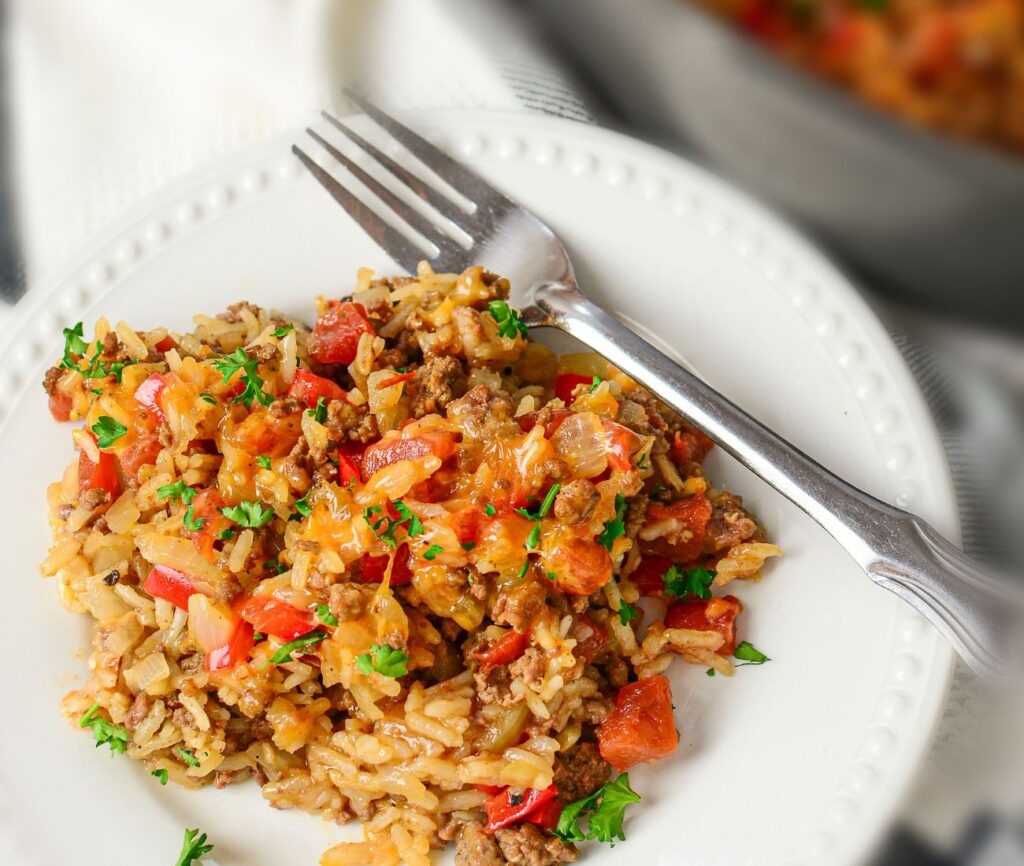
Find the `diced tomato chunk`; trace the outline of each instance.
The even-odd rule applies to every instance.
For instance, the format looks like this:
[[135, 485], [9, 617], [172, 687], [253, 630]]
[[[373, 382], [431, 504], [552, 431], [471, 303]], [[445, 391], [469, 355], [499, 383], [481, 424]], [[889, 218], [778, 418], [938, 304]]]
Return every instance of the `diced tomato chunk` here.
[[101, 489], [107, 491], [112, 499], [116, 497], [119, 489], [119, 485], [117, 469], [117, 459], [114, 454], [101, 451], [99, 457], [99, 463], [95, 463], [82, 451], [79, 458], [78, 477], [80, 490]]
[[142, 588], [150, 595], [156, 598], [161, 598], [184, 610], [188, 610], [188, 599], [196, 590], [190, 578], [184, 573], [165, 566], [154, 566], [147, 577]]
[[461, 509], [451, 515], [455, 533], [461, 545], [474, 544], [479, 540], [481, 524], [484, 518], [483, 507], [472, 505]]
[[539, 806], [525, 817], [526, 821], [549, 830], [554, 829], [558, 824], [564, 806], [557, 799], [551, 799]]
[[604, 428], [608, 444], [608, 462], [610, 467], [619, 471], [627, 471], [633, 468], [633, 457], [640, 449], [644, 441], [638, 434], [623, 425], [602, 418], [602, 424]]
[[525, 651], [529, 643], [529, 633], [510, 630], [483, 650], [474, 653], [480, 664], [480, 670], [486, 672], [492, 668], [507, 665], [519, 658]]
[[577, 616], [578, 623], [578, 632], [574, 631], [573, 635], [578, 642], [574, 653], [585, 662], [590, 663], [607, 647], [609, 640], [606, 628], [592, 619], [585, 613]]
[[355, 358], [361, 336], [365, 333], [374, 334], [374, 330], [367, 317], [366, 310], [361, 304], [349, 302], [334, 302], [317, 321], [309, 345], [310, 356], [320, 363], [329, 363], [350, 364]]
[[179, 346], [171, 335], [167, 335], [161, 339], [161, 340], [154, 344], [154, 347], [157, 351], [165, 353]]
[[271, 596], [263, 595], [254, 595], [236, 604], [235, 609], [240, 616], [252, 625], [255, 631], [275, 636], [286, 641], [290, 641], [312, 630], [316, 626], [312, 614]]
[[254, 629], [248, 622], [241, 622], [228, 644], [214, 649], [206, 653], [205, 660], [205, 670], [212, 671], [232, 668], [237, 664], [248, 660], [254, 644]]
[[455, 434], [445, 430], [436, 430], [409, 437], [393, 436], [369, 446], [364, 453], [363, 472], [363, 480], [369, 480], [375, 473], [388, 466], [403, 460], [418, 459], [432, 454], [444, 460], [452, 455], [456, 448]]
[[712, 513], [712, 506], [704, 494], [697, 494], [692, 497], [671, 503], [649, 502], [646, 513], [645, 528], [651, 528], [661, 524], [664, 531], [654, 540], [645, 542], [644, 548], [669, 557], [677, 562], [684, 563], [690, 562], [700, 555]]
[[137, 480], [139, 470], [145, 465], [151, 465], [155, 463], [163, 447], [158, 437], [154, 435], [138, 439], [118, 455], [118, 461], [123, 472], [128, 476]]
[[297, 368], [293, 380], [288, 390], [287, 395], [300, 401], [308, 408], [315, 408], [319, 399], [323, 397], [326, 401], [346, 399], [346, 392], [336, 383], [302, 368]]
[[593, 377], [574, 373], [559, 373], [556, 377], [554, 391], [555, 389], [555, 396], [560, 399], [568, 406], [572, 403], [574, 399], [573, 392], [578, 385], [590, 385], [593, 381]]
[[548, 788], [541, 790], [528, 788], [519, 793], [513, 794], [509, 788], [487, 801], [485, 805], [488, 820], [484, 830], [489, 833], [522, 821], [557, 796], [557, 788], [551, 784]]
[[[383, 581], [390, 558], [388, 554], [378, 556], [364, 555], [361, 561], [361, 579], [367, 583], [379, 583]], [[412, 579], [409, 550], [407, 545], [401, 544], [395, 554], [395, 560], [391, 575], [390, 586], [401, 586], [409, 584]]]
[[616, 698], [615, 707], [596, 731], [600, 753], [617, 771], [622, 772], [639, 763], [657, 760], [674, 752], [679, 744], [672, 708], [671, 688], [667, 678], [659, 675], [622, 686]]
[[567, 409], [545, 409], [537, 411], [529, 412], [519, 416], [516, 420], [523, 431], [528, 433], [538, 422], [542, 416], [545, 420], [545, 438], [551, 438], [565, 419], [574, 413]]
[[67, 422], [70, 418], [70, 414], [73, 407], [73, 398], [69, 395], [55, 388], [48, 398], [48, 408], [54, 420], [58, 422]]
[[634, 570], [628, 577], [637, 586], [641, 594], [651, 596], [661, 596], [664, 589], [664, 582], [662, 577], [673, 564], [669, 557], [654, 555], [644, 555]]
[[674, 440], [670, 450], [670, 455], [675, 463], [680, 466], [690, 462], [702, 462], [715, 443], [701, 431], [677, 431], [674, 436]]
[[216, 489], [201, 490], [193, 499], [191, 505], [194, 519], [204, 521], [200, 530], [186, 530], [185, 534], [191, 538], [197, 549], [205, 558], [212, 561], [214, 557], [214, 544], [220, 532], [230, 527], [230, 521], [219, 512], [224, 503]]
[[671, 604], [668, 608], [664, 621], [667, 628], [678, 629], [689, 629], [701, 631], [716, 631], [723, 635], [724, 642], [718, 651], [719, 655], [730, 656], [737, 646], [735, 621], [742, 609], [742, 605], [736, 597], [728, 595], [720, 598], [702, 599], [688, 599]]
[[134, 399], [141, 405], [161, 424], [165, 421], [166, 417], [160, 402], [160, 397], [167, 384], [164, 376], [158, 373], [153, 373], [138, 386], [134, 394]]
[[561, 544], [545, 558], [546, 565], [555, 575], [555, 580], [560, 590], [566, 593], [583, 596], [589, 595], [607, 584], [612, 575], [612, 562], [609, 552], [603, 545], [585, 538], [574, 536]]

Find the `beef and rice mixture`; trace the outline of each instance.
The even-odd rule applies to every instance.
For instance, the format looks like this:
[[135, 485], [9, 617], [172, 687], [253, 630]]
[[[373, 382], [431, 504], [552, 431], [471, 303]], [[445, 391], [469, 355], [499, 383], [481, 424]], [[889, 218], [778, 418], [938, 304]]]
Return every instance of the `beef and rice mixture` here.
[[711, 442], [593, 353], [557, 357], [527, 334], [507, 302], [508, 282], [479, 268], [439, 275], [423, 267], [415, 278], [376, 280], [363, 270], [351, 300], [321, 300], [314, 328], [243, 301], [217, 317], [197, 316], [191, 333], [141, 332], [100, 319], [89, 341], [80, 325], [66, 331], [65, 358], [45, 376], [51, 412], [58, 421], [85, 421], [71, 433], [79, 455], [47, 492], [54, 542], [41, 572], [55, 579], [62, 604], [94, 619], [89, 681], [64, 699], [63, 714], [113, 750], [141, 761], [160, 782], [221, 787], [253, 778], [272, 807], [302, 809], [335, 822], [363, 821], [364, 841], [333, 846], [320, 863], [426, 866], [430, 851], [453, 841], [459, 866], [546, 865], [575, 860], [577, 841], [622, 839], [623, 810], [638, 799], [625, 772], [635, 764], [671, 755], [679, 744], [666, 669], [677, 658], [729, 676], [732, 657], [765, 660], [739, 633], [741, 605], [729, 583], [757, 577], [765, 559], [779, 554], [737, 496], [714, 488], [700, 468]]

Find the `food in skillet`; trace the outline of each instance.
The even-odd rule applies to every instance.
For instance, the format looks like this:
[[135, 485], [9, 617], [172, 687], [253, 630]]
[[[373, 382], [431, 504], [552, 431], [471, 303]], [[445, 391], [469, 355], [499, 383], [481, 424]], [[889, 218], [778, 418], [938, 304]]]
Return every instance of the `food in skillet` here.
[[678, 744], [667, 669], [676, 658], [729, 676], [734, 656], [757, 664], [767, 658], [745, 641], [733, 580], [756, 578], [765, 559], [779, 554], [737, 496], [713, 488], [700, 467], [711, 442], [594, 354], [557, 357], [528, 335], [506, 298], [509, 283], [477, 267], [449, 276], [422, 268], [416, 277], [378, 280], [361, 270], [352, 300], [321, 300], [314, 328], [243, 302], [215, 318], [196, 316], [192, 333], [140, 332], [100, 320], [90, 341], [80, 325], [66, 331], [65, 355], [44, 380], [56, 420], [85, 420], [72, 434], [78, 456], [47, 492], [54, 540], [41, 572], [55, 579], [63, 605], [94, 619], [89, 681], [63, 700], [64, 715], [110, 749], [141, 761], [158, 782], [222, 787], [254, 777], [271, 806], [302, 809], [332, 821], [362, 820], [365, 841], [331, 847], [322, 864], [428, 864], [430, 851], [454, 839], [459, 866], [560, 863], [576, 859], [575, 842], [622, 840], [625, 808], [641, 798], [629, 787], [628, 768], [674, 754]]
[[773, 50], [827, 78], [841, 83], [865, 100], [921, 125], [1015, 150], [1024, 150], [1024, 3], [1020, 0], [700, 0]]

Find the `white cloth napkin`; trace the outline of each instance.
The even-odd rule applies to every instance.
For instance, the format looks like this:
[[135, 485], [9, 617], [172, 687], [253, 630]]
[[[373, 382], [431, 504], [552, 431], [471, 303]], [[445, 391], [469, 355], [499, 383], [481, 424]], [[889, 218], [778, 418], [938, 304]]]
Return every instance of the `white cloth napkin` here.
[[[97, 231], [149, 193], [217, 157], [302, 124], [318, 108], [331, 105], [341, 81], [358, 79], [378, 100], [393, 108], [444, 108], [519, 109], [587, 119], [588, 110], [515, 18], [485, 0], [184, 0], [139, 3], [135, 0], [11, 0], [8, 15], [9, 66], [20, 232], [29, 285], [87, 243]], [[950, 711], [909, 814], [933, 836], [952, 835], [977, 803], [986, 780], [961, 761], [985, 695], [961, 672]], [[984, 764], [987, 780], [1000, 768]]]

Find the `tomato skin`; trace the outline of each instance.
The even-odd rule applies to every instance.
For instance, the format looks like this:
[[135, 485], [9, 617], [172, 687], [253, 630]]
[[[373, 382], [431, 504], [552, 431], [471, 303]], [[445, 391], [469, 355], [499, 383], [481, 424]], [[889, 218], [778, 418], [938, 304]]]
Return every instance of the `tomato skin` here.
[[485, 672], [495, 667], [507, 665], [519, 658], [526, 650], [529, 643], [529, 633], [510, 630], [483, 650], [475, 652], [475, 656], [479, 660], [481, 671]]
[[[554, 409], [549, 412], [549, 419], [545, 424], [545, 438], [551, 438], [565, 419], [574, 413], [570, 410], [566, 409]], [[523, 432], [529, 432], [538, 422], [541, 411], [535, 411], [526, 413], [516, 419], [516, 420]]]
[[674, 440], [670, 450], [670, 456], [677, 465], [682, 466], [690, 462], [702, 462], [715, 443], [701, 431], [677, 431], [674, 436]]
[[270, 596], [253, 596], [235, 605], [235, 610], [245, 620], [253, 626], [254, 630], [289, 641], [309, 632], [315, 627], [313, 616], [309, 613]]
[[99, 463], [94, 463], [84, 452], [80, 452], [78, 472], [80, 490], [101, 489], [107, 491], [112, 499], [116, 498], [119, 488], [116, 456], [111, 453], [101, 451]]
[[[390, 559], [390, 555], [373, 556], [366, 554], [361, 561], [361, 579], [366, 583], [382, 583]], [[409, 563], [410, 555], [407, 545], [401, 544], [395, 555], [395, 561], [391, 574], [390, 587], [408, 585], [412, 579], [412, 571]]]
[[238, 663], [247, 661], [254, 644], [254, 629], [249, 623], [242, 621], [236, 630], [229, 643], [206, 653], [205, 658], [205, 669], [210, 672], [234, 667]]
[[448, 431], [437, 430], [410, 437], [391, 437], [371, 445], [365, 450], [362, 469], [363, 480], [367, 481], [377, 472], [386, 467], [402, 460], [417, 459], [433, 454], [444, 461], [455, 452], [456, 446], [455, 434]]
[[160, 397], [167, 384], [164, 376], [158, 373], [153, 373], [140, 384], [134, 393], [134, 399], [141, 405], [160, 423], [164, 423], [167, 419], [160, 403]]
[[319, 363], [328, 363], [351, 364], [355, 358], [359, 342], [363, 333], [375, 334], [374, 330], [367, 317], [366, 311], [362, 304], [347, 302], [332, 302], [329, 308], [316, 322], [313, 335], [309, 344], [309, 354]]
[[557, 796], [557, 788], [551, 784], [548, 788], [541, 790], [529, 788], [523, 791], [518, 802], [514, 802], [513, 797], [508, 788], [486, 802], [485, 807], [488, 819], [484, 831], [491, 833], [515, 823], [528, 819], [531, 814], [551, 801]]
[[61, 391], [55, 389], [52, 394], [48, 397], [48, 407], [52, 417], [56, 422], [66, 422], [70, 420], [70, 414], [73, 407], [73, 398], [69, 395]]
[[593, 381], [593, 377], [574, 373], [559, 373], [556, 377], [554, 389], [556, 397], [560, 399], [568, 406], [574, 401], [573, 392], [578, 385], [590, 385]]
[[674, 563], [668, 557], [656, 555], [644, 555], [629, 577], [643, 595], [659, 597], [663, 594], [664, 584], [662, 577]]
[[549, 830], [554, 829], [558, 824], [564, 806], [554, 798], [544, 803], [526, 816], [525, 820], [532, 823]]
[[621, 688], [616, 698], [615, 707], [596, 731], [601, 756], [618, 771], [622, 772], [639, 763], [653, 761], [673, 753], [679, 744], [672, 708], [671, 688], [667, 678], [659, 675], [628, 684]]
[[304, 403], [306, 407], [311, 409], [316, 407], [319, 398], [323, 397], [326, 401], [337, 400], [346, 400], [347, 396], [346, 392], [336, 383], [302, 368], [297, 368], [292, 382], [286, 395]]
[[163, 447], [158, 437], [154, 435], [139, 439], [123, 451], [117, 458], [122, 471], [133, 479], [137, 479], [139, 470], [145, 465], [151, 465], [155, 463]]
[[143, 584], [143, 589], [150, 595], [170, 602], [180, 609], [188, 610], [188, 598], [197, 591], [194, 587], [190, 578], [184, 573], [165, 566], [154, 566]]
[[704, 494], [697, 494], [692, 497], [667, 504], [656, 502], [650, 502], [647, 509], [645, 526], [670, 519], [678, 522], [678, 537], [680, 533], [689, 532], [689, 538], [677, 537], [670, 541], [671, 536], [656, 539], [645, 543], [645, 548], [660, 554], [671, 557], [675, 562], [686, 563], [697, 558], [701, 553], [708, 524], [712, 514], [712, 506]]
[[678, 629], [689, 629], [701, 631], [716, 631], [723, 635], [724, 643], [716, 653], [727, 657], [734, 652], [737, 644], [735, 621], [742, 609], [742, 605], [736, 597], [728, 595], [720, 598], [704, 599], [688, 599], [674, 603], [669, 606], [664, 619], [667, 628]]

